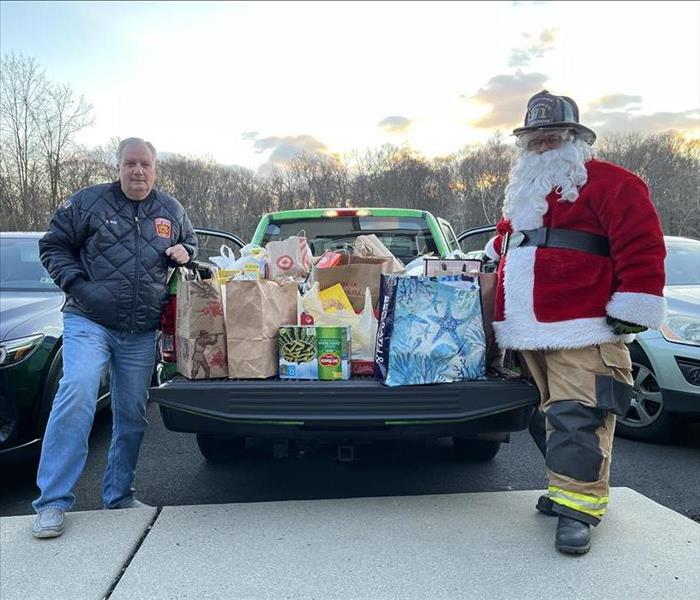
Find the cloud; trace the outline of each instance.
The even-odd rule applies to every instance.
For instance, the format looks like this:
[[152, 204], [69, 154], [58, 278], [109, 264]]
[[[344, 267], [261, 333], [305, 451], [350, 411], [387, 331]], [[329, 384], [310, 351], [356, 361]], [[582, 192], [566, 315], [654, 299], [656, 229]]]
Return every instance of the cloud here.
[[377, 126], [382, 129], [387, 133], [405, 133], [410, 129], [413, 122], [405, 117], [391, 116], [381, 120]]
[[642, 101], [642, 97], [622, 94], [613, 94], [611, 95], [603, 96], [589, 103], [588, 108], [591, 110], [595, 109], [610, 110], [627, 108], [627, 110], [638, 110], [638, 107], [633, 107], [630, 105], [639, 105]]
[[[520, 67], [527, 66], [535, 59], [542, 58], [545, 53], [555, 48], [559, 37], [559, 28], [548, 28], [541, 31], [541, 32], [534, 42], [529, 44], [526, 48], [516, 48], [511, 51], [511, 55], [508, 66], [515, 67]], [[531, 36], [525, 33], [522, 35], [529, 41]]]
[[248, 132], [243, 132], [241, 135], [241, 139], [244, 140], [249, 140], [247, 141], [255, 140], [259, 134], [259, 132], [255, 131], [246, 131]]
[[412, 120], [399, 116], [390, 116], [383, 119], [378, 125], [378, 127], [388, 133], [404, 133], [408, 131], [412, 124]]
[[303, 134], [298, 136], [276, 137], [271, 137], [255, 139], [253, 146], [254, 150], [258, 153], [272, 150], [267, 162], [274, 165], [282, 165], [289, 162], [301, 154], [326, 154], [328, 149], [326, 145], [310, 135]]
[[700, 108], [678, 112], [658, 112], [646, 115], [634, 114], [630, 111], [608, 111], [596, 109], [587, 111], [582, 114], [582, 123], [588, 126], [599, 134], [606, 134], [625, 133], [635, 131], [650, 133], [659, 133], [672, 129], [686, 131], [693, 130], [697, 131], [700, 118]]
[[589, 103], [582, 112], [581, 117], [582, 123], [590, 127], [600, 134], [623, 133], [635, 131], [657, 133], [672, 129], [681, 130], [697, 130], [700, 123], [700, 108], [677, 112], [659, 112], [648, 114], [639, 114], [643, 98], [638, 95], [631, 95], [616, 93], [597, 98]]
[[491, 106], [491, 111], [484, 116], [471, 122], [473, 127], [490, 129], [501, 128], [509, 129], [522, 123], [526, 110], [528, 100], [536, 93], [544, 89], [548, 76], [541, 73], [523, 73], [519, 71], [515, 74], [502, 74], [494, 77], [474, 95], [468, 98], [476, 103]]

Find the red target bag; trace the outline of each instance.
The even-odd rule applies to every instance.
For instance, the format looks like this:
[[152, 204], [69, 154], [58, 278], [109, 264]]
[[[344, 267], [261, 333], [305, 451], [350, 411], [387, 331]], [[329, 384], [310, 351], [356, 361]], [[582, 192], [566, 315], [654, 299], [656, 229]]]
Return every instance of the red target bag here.
[[311, 267], [312, 255], [305, 236], [301, 235], [296, 235], [280, 241], [272, 241], [268, 243], [266, 247], [268, 255], [270, 273], [269, 275], [270, 279], [276, 279], [289, 277], [298, 280], [304, 280], [307, 276]]

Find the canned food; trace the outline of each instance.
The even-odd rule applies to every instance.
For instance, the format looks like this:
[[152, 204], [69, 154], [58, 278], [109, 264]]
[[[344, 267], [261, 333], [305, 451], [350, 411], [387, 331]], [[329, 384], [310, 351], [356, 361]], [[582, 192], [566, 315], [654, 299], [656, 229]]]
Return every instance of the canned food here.
[[316, 325], [316, 333], [318, 356], [318, 375], [320, 380], [342, 380], [350, 378], [350, 361], [351, 337], [350, 328], [346, 326], [320, 326]]

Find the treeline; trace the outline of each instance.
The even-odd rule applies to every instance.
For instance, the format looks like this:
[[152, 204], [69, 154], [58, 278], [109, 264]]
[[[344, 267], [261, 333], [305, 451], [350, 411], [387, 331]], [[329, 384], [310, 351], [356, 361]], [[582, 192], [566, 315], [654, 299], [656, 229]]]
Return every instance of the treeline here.
[[[426, 209], [451, 221], [456, 231], [497, 221], [515, 148], [497, 134], [484, 144], [469, 146], [447, 157], [428, 159], [408, 147], [384, 146], [374, 150], [339, 157], [324, 155], [300, 155], [281, 168], [270, 168], [258, 173], [245, 168], [221, 165], [199, 157], [167, 156], [158, 162], [158, 184], [185, 205], [195, 226], [231, 231], [248, 240], [263, 212], [296, 208], [363, 206], [404, 207]], [[42, 230], [61, 201], [81, 187], [116, 179], [114, 152], [118, 139], [96, 149], [84, 149], [75, 143], [76, 134], [92, 124], [91, 106], [68, 87], [49, 83], [33, 60], [13, 55], [2, 61], [0, 97], [0, 221], [4, 230]], [[700, 238], [700, 144], [670, 131], [662, 134], [638, 134], [604, 137], [595, 144], [599, 157], [625, 166], [648, 182], [666, 234]]]

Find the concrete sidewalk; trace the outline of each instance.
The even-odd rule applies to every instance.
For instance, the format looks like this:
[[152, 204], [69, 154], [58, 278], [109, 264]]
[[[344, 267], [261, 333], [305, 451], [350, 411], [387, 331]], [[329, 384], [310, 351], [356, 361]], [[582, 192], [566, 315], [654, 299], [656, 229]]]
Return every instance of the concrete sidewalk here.
[[[544, 598], [635, 598], [700, 599], [700, 525], [624, 487], [612, 490], [612, 508], [605, 522], [593, 532], [593, 551], [582, 557], [563, 556], [553, 549], [556, 519], [534, 513], [538, 492], [534, 491], [165, 507], [149, 530], [154, 514], [152, 510], [70, 513], [63, 538], [35, 541], [29, 533], [32, 516], [0, 518], [0, 599], [101, 599], [110, 591], [109, 600], [158, 599], [369, 599]], [[145, 535], [135, 555], [135, 545]]]

